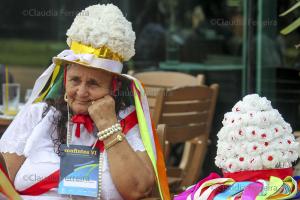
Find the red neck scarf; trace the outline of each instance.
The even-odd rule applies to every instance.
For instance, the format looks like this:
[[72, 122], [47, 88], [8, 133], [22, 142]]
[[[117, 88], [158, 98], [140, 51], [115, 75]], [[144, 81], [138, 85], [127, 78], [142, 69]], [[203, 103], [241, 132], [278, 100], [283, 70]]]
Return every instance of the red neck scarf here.
[[83, 124], [85, 128], [86, 128], [89, 133], [92, 133], [93, 131], [93, 121], [89, 115], [77, 114], [78, 115], [74, 115], [71, 120], [72, 120], [72, 122], [76, 124], [77, 127], [76, 128], [75, 136], [79, 138], [80, 138], [80, 124]]

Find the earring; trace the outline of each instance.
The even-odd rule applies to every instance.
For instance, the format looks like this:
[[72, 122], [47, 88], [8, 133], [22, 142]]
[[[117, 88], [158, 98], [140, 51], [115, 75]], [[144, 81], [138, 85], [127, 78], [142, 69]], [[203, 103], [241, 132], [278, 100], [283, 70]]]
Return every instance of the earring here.
[[67, 102], [68, 102], [67, 92], [66, 94], [65, 92], [64, 97], [64, 101]]

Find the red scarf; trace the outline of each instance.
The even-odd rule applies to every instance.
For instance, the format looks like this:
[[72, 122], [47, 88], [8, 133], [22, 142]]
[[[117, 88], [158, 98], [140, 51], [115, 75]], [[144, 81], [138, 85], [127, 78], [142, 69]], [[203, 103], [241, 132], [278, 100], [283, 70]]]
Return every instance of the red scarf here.
[[76, 124], [77, 128], [76, 126], [75, 136], [79, 138], [80, 138], [80, 124], [83, 124], [85, 128], [86, 128], [89, 133], [92, 133], [93, 131], [93, 121], [89, 115], [77, 114], [78, 115], [74, 115], [71, 120], [72, 120], [72, 122]]

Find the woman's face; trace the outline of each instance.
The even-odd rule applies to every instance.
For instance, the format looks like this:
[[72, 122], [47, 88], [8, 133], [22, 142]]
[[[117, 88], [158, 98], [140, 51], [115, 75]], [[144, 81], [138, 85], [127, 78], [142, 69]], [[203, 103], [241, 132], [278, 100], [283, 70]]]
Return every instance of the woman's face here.
[[74, 114], [88, 114], [88, 108], [91, 104], [92, 101], [95, 101], [109, 94], [110, 94], [111, 85], [112, 81], [112, 74], [108, 72], [101, 70], [85, 67], [78, 64], [71, 64], [67, 71], [66, 82], [66, 91], [69, 105]]

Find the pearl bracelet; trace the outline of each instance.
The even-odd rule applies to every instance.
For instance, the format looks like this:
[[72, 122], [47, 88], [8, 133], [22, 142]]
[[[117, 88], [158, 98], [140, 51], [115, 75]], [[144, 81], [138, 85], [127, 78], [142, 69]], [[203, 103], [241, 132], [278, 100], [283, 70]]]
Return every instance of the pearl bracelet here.
[[120, 123], [116, 123], [116, 124], [111, 126], [111, 127], [99, 132], [97, 135], [100, 141], [103, 141], [104, 140], [113, 134], [118, 132], [121, 131], [122, 131], [122, 129]]

